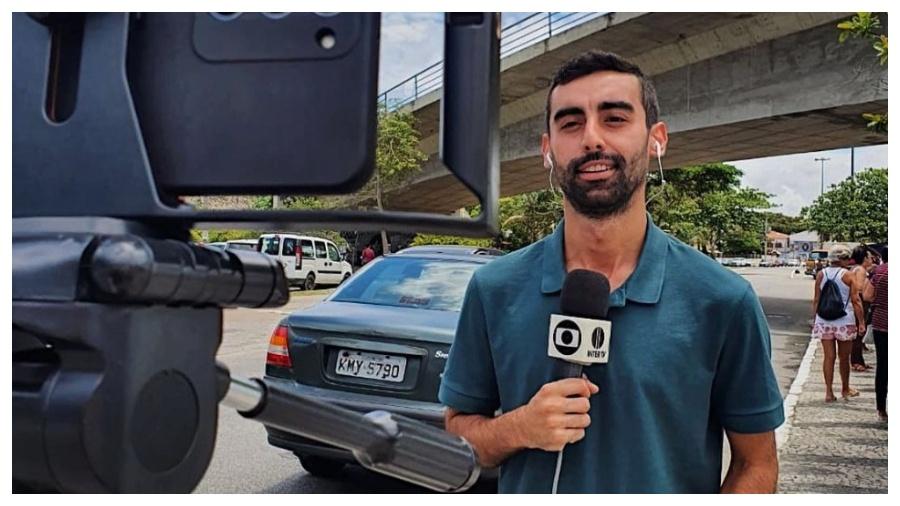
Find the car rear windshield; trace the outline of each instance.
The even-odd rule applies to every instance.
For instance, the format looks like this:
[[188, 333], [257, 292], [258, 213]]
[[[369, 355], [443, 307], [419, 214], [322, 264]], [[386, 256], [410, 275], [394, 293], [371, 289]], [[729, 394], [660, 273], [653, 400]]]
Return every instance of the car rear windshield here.
[[431, 259], [394, 257], [383, 259], [349, 280], [347, 284], [334, 295], [331, 301], [363, 303], [389, 306], [414, 307], [437, 310], [454, 311], [460, 310], [468, 283], [474, 272], [482, 264], [473, 262]]
[[266, 254], [273, 255], [278, 255], [279, 251], [279, 236], [270, 236], [261, 239], [262, 243], [261, 251]]
[[250, 250], [256, 250], [256, 244], [246, 243], [229, 242], [226, 246], [227, 249]]

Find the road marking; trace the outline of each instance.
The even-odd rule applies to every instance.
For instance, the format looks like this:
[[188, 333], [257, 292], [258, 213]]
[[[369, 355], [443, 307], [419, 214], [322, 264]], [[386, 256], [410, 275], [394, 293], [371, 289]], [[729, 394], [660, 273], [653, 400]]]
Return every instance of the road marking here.
[[[785, 421], [781, 426], [776, 429], [776, 446], [781, 449], [786, 443], [788, 439], [793, 420], [795, 408], [809, 375], [814, 357], [818, 346], [818, 339], [811, 339], [800, 365], [796, 376], [783, 403], [783, 408], [785, 417]], [[807, 334], [795, 333], [802, 335]]]

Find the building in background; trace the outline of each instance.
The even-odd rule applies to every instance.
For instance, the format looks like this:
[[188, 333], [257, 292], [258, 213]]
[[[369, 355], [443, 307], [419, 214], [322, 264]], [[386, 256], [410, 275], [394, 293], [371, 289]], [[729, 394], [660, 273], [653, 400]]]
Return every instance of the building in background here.
[[822, 245], [818, 233], [814, 231], [807, 230], [790, 235], [788, 239], [789, 245], [789, 255], [793, 258], [798, 258], [805, 261], [809, 253], [817, 249], [821, 249]]
[[775, 256], [780, 258], [786, 256], [790, 251], [790, 236], [786, 234], [773, 230], [770, 230], [766, 235], [766, 255]]

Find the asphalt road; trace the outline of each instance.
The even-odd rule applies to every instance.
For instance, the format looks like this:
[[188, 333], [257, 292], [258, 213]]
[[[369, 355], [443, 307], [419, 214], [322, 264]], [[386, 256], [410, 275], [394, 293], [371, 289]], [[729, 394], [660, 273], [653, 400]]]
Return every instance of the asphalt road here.
[[[348, 467], [343, 480], [338, 481], [316, 478], [306, 473], [292, 453], [267, 445], [265, 430], [261, 425], [244, 419], [230, 409], [223, 407], [220, 411], [218, 437], [212, 461], [196, 492], [203, 493], [422, 493], [422, 489], [355, 467]], [[734, 270], [749, 280], [760, 297], [772, 334], [772, 361], [782, 393], [786, 394], [795, 375], [809, 340], [809, 323], [813, 287], [810, 276], [797, 275], [793, 280], [789, 268], [738, 268]], [[261, 376], [264, 372], [264, 359], [270, 333], [280, 319], [292, 311], [315, 304], [323, 298], [327, 290], [309, 294], [295, 291], [288, 306], [275, 309], [237, 309], [225, 311], [225, 329], [218, 357], [229, 366], [233, 373], [245, 376]], [[477, 493], [492, 493], [492, 484], [488, 482], [471, 490]]]

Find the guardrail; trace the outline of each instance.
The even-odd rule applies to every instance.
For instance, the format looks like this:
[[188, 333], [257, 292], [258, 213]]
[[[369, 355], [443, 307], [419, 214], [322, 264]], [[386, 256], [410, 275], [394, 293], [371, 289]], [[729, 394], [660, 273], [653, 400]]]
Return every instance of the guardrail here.
[[[523, 49], [534, 45], [586, 22], [607, 14], [599, 12], [538, 12], [511, 24], [501, 30], [501, 40], [500, 57], [504, 58]], [[380, 105], [392, 110], [414, 101], [421, 97], [442, 87], [443, 77], [443, 61], [439, 61], [420, 71], [411, 77], [380, 94], [378, 100]]]

